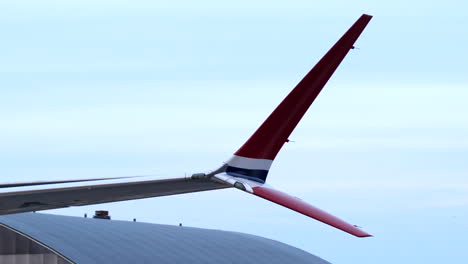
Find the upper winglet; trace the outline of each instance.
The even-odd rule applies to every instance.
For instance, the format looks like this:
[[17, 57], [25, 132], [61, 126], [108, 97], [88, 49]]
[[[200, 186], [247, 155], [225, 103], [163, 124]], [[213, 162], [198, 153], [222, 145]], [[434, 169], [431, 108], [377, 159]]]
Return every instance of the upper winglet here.
[[364, 29], [373, 16], [363, 14], [351, 27], [297, 85], [256, 131], [248, 140], [234, 155], [248, 158], [273, 160], [285, 142], [287, 142], [289, 136], [300, 120], [344, 58]]
[[266, 180], [269, 169], [274, 159], [298, 123], [332, 75], [346, 55], [350, 49], [354, 48], [354, 44], [372, 17], [373, 16], [363, 14], [322, 58], [297, 85], [269, 116], [264, 122], [246, 142], [226, 163], [222, 170], [232, 176], [240, 177], [264, 183]]

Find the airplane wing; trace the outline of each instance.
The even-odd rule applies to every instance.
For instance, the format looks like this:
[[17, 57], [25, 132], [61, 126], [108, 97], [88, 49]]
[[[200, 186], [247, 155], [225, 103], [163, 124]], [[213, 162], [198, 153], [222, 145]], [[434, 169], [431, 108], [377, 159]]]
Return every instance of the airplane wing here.
[[0, 214], [8, 214], [43, 210], [68, 207], [137, 199], [170, 195], [226, 188], [232, 187], [226, 184], [203, 179], [192, 179], [192, 177], [170, 178], [160, 178], [143, 176], [141, 177], [131, 177], [113, 178], [94, 180], [83, 180], [27, 186], [0, 188]]
[[278, 204], [359, 237], [367, 237], [372, 235], [295, 197], [275, 189], [265, 183], [271, 164], [282, 147], [305, 113], [343, 60], [373, 16], [363, 14], [298, 84], [245, 143], [227, 162], [217, 169], [209, 173], [202, 173], [194, 174], [188, 177], [160, 179], [149, 177], [142, 177], [80, 180], [32, 183], [13, 183], [5, 185], [0, 185], [0, 214], [7, 214], [110, 202], [153, 197], [234, 187]]

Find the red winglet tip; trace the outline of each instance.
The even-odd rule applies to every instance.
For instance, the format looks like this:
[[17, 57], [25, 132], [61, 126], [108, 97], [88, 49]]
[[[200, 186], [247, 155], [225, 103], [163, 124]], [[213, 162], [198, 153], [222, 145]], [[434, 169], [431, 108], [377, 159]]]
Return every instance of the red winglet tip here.
[[373, 235], [367, 233], [361, 230], [362, 234], [356, 235], [355, 236], [362, 238], [369, 237], [373, 237]]

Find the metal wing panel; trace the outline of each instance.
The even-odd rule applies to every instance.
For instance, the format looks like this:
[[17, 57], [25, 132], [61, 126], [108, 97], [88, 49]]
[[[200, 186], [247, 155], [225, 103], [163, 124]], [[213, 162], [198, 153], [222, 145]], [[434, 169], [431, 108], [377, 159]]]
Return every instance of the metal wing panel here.
[[119, 201], [187, 193], [227, 188], [232, 186], [225, 184], [208, 180], [199, 179], [195, 180], [189, 177], [162, 179], [139, 177], [140, 178], [129, 180], [108, 180], [94, 181], [83, 183], [72, 183], [44, 185], [27, 187], [5, 188], [0, 191], [0, 214], [6, 214], [35, 211], [73, 206], [77, 206]]

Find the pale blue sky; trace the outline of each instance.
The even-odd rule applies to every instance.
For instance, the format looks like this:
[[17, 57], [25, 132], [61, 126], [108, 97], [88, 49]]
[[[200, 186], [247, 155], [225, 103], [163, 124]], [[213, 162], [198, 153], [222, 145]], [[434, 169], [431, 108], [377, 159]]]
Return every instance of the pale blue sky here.
[[298, 214], [235, 190], [227, 190], [51, 211], [68, 215], [92, 214], [95, 209], [109, 209], [114, 219], [133, 219], [157, 223], [174, 224], [238, 231], [269, 237], [304, 249], [334, 263], [464, 263], [468, 257], [468, 76], [465, 65], [468, 58], [468, 5], [462, 1], [387, 1], [334, 1], [315, 3], [311, 1], [237, 1], [227, 4], [216, 1], [169, 1], [162, 3], [145, 1], [1, 1], [0, 6], [0, 27], [2, 34], [0, 45], [0, 165], [4, 181], [153, 174], [164, 176], [176, 176], [215, 168], [235, 151], [311, 67], [363, 12], [375, 15], [356, 45], [359, 49], [350, 53], [291, 137], [296, 142], [285, 145], [269, 173], [269, 183], [364, 228], [376, 237], [367, 239], [358, 239]]

